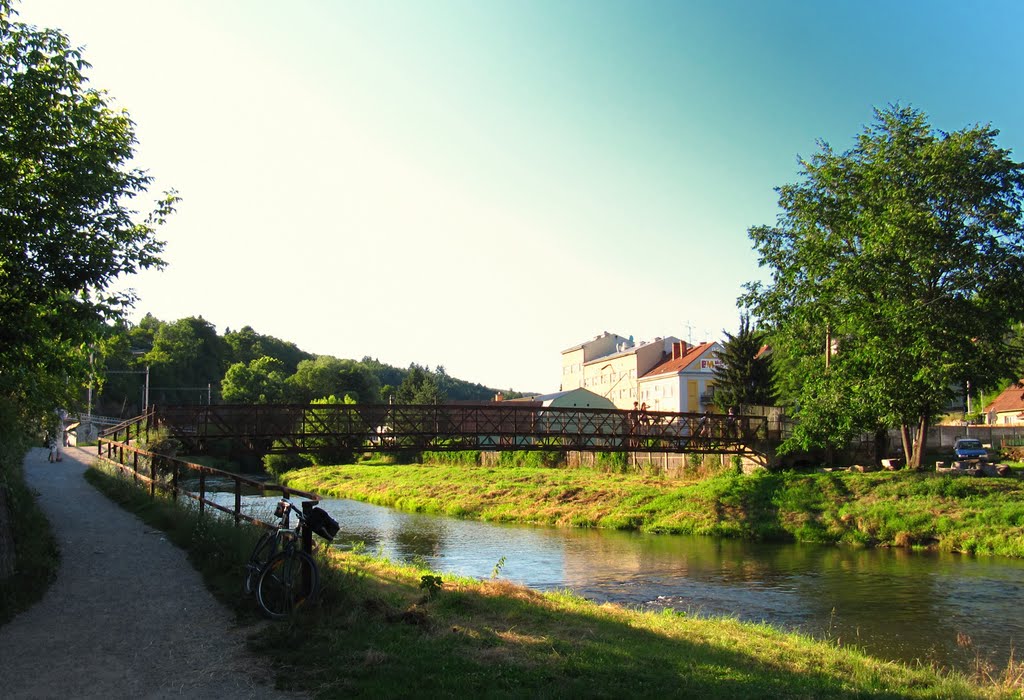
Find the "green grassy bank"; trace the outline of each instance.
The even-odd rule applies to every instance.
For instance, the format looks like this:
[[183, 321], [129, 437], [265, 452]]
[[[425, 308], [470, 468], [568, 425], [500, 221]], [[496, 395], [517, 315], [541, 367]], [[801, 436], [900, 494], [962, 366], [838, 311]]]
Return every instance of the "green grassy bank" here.
[[[250, 644], [277, 672], [280, 688], [305, 691], [318, 698], [365, 697], [598, 698], [698, 697], [719, 698], [1018, 698], [1021, 669], [1014, 666], [997, 672], [982, 669], [974, 678], [881, 661], [835, 644], [727, 619], [698, 619], [675, 613], [644, 613], [610, 605], [597, 605], [564, 593], [541, 594], [503, 581], [462, 579], [353, 552], [328, 551], [318, 554], [325, 586], [321, 600], [292, 621], [267, 625], [254, 634]], [[168, 530], [170, 538], [188, 551], [210, 587], [244, 619], [256, 616], [252, 601], [240, 595], [244, 563], [257, 531], [199, 517], [198, 513], [160, 498], [153, 500], [127, 482], [94, 470], [87, 475], [92, 483], [155, 526]]]
[[492, 521], [641, 530], [654, 532], [874, 546], [931, 547], [946, 551], [1024, 557], [1024, 481], [1018, 479], [959, 477], [912, 472], [796, 474], [760, 472], [752, 475], [724, 474], [701, 480], [685, 481], [637, 473], [619, 473], [590, 469], [514, 468], [461, 465], [360, 465], [310, 468], [287, 473], [284, 479], [291, 487], [403, 509]]
[[8, 572], [0, 571], [0, 626], [41, 598], [56, 575], [60, 560], [58, 547], [49, 524], [24, 480], [23, 463], [30, 442], [21, 434], [11, 429], [0, 435], [0, 540], [6, 551], [0, 554], [13, 568]]

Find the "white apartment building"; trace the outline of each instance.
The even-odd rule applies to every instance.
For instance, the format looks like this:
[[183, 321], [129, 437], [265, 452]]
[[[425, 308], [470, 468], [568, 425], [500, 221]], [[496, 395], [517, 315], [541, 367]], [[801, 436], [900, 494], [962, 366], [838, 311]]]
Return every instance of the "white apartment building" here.
[[713, 393], [713, 369], [717, 352], [723, 346], [716, 342], [691, 346], [675, 337], [657, 338], [651, 342], [638, 342], [607, 331], [593, 339], [562, 351], [562, 391], [583, 387], [608, 399], [619, 409], [629, 410], [637, 403], [646, 403], [649, 410], [684, 412], [702, 412], [708, 408], [708, 400]]

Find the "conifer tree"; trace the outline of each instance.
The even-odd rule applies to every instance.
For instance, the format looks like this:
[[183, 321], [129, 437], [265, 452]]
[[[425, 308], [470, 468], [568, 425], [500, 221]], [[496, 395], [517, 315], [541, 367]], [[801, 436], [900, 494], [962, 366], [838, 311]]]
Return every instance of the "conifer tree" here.
[[745, 407], [772, 405], [774, 397], [770, 356], [764, 352], [764, 332], [751, 328], [749, 316], [743, 313], [740, 318], [739, 330], [736, 335], [725, 333], [727, 339], [718, 355], [719, 362], [715, 368], [715, 400], [722, 409], [734, 408], [743, 411]]

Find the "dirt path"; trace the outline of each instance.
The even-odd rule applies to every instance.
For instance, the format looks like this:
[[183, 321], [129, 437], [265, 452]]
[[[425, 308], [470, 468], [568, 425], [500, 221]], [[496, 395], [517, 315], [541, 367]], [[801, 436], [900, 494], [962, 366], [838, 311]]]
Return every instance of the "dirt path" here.
[[81, 476], [95, 453], [68, 447], [61, 463], [49, 464], [44, 449], [33, 449], [25, 458], [26, 481], [39, 495], [41, 506], [51, 523], [61, 551], [61, 564], [56, 580], [40, 602], [0, 629], [0, 696], [7, 698], [297, 698], [274, 691], [261, 662], [246, 652], [244, 641], [247, 632], [236, 625], [233, 614], [211, 596], [183, 552], [154, 530], [98, 493]]

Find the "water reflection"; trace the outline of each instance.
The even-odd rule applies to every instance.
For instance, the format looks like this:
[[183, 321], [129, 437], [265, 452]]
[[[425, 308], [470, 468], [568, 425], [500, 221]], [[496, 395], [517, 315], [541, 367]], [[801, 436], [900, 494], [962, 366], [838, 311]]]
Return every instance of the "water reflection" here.
[[[336, 544], [344, 547], [363, 542], [368, 550], [402, 561], [422, 560], [437, 571], [487, 579], [502, 558], [501, 577], [543, 590], [567, 587], [596, 602], [609, 601], [651, 609], [671, 608], [703, 615], [730, 615], [749, 621], [764, 622], [855, 645], [877, 656], [908, 661], [919, 660], [967, 669], [975, 652], [957, 645], [958, 634], [965, 634], [997, 664], [1004, 664], [1014, 641], [1024, 640], [1024, 616], [1018, 611], [1024, 596], [1024, 561], [890, 550], [866, 550], [808, 545], [755, 543], [708, 538], [499, 525], [401, 512], [352, 501], [328, 500], [322, 504], [340, 523]], [[258, 508], [259, 499], [248, 499], [249, 507]]]

